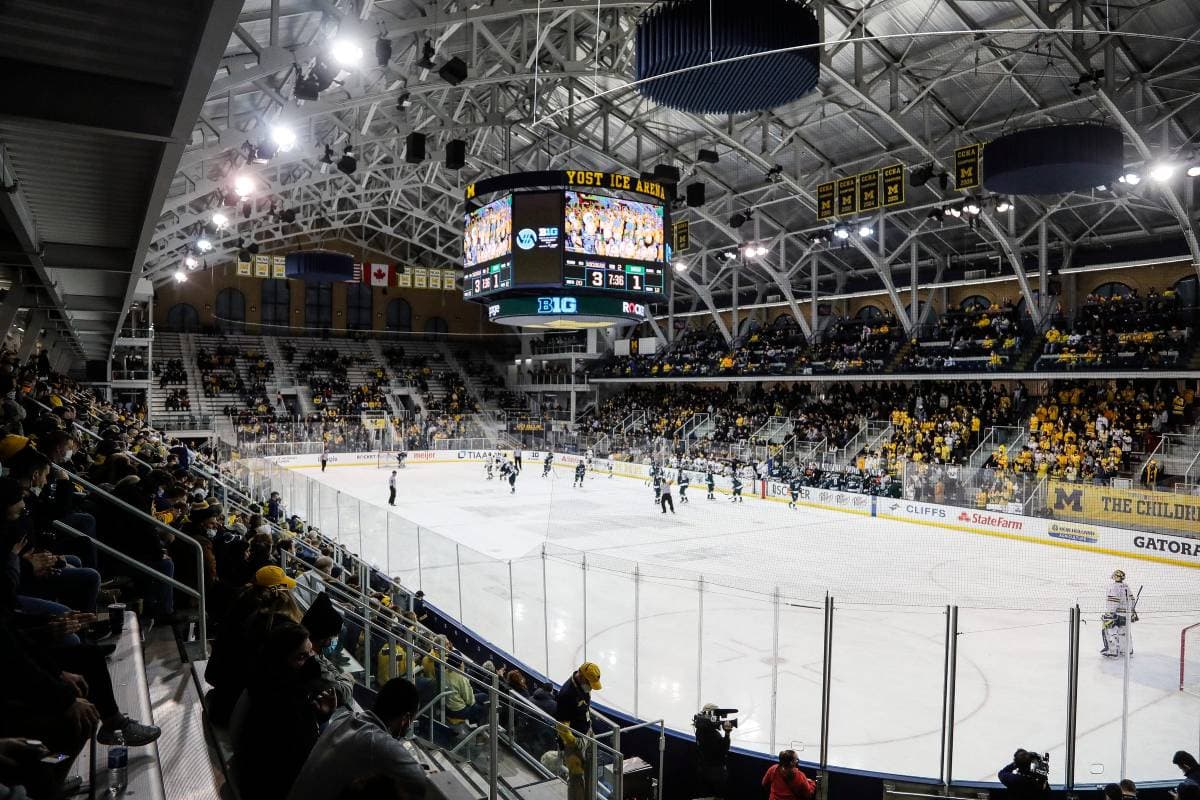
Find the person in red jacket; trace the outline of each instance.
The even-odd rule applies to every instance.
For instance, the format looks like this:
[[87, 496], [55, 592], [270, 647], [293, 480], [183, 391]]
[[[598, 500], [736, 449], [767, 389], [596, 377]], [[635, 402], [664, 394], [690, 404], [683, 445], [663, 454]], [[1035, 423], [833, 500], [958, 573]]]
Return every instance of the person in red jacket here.
[[763, 777], [762, 784], [769, 792], [769, 800], [810, 800], [816, 796], [816, 783], [810, 779], [797, 767], [798, 761], [795, 750], [786, 750], [779, 753], [779, 762], [769, 767]]

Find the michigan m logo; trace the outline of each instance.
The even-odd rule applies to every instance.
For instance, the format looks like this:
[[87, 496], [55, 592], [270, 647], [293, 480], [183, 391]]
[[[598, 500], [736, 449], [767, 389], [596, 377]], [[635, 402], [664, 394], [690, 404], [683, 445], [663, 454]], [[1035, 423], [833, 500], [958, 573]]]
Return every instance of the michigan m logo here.
[[1082, 513], [1083, 509], [1082, 499], [1083, 493], [1081, 489], [1076, 489], [1069, 491], [1056, 487], [1053, 507], [1057, 510], [1064, 510], [1069, 506], [1073, 511]]

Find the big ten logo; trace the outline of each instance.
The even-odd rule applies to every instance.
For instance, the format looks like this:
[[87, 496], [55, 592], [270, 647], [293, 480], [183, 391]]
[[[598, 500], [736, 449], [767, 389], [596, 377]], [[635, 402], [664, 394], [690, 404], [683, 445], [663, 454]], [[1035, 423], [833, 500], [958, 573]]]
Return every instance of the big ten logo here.
[[537, 313], [542, 314], [573, 314], [577, 313], [578, 304], [576, 298], [572, 297], [541, 297], [537, 299]]
[[1054, 490], [1054, 502], [1053, 507], [1057, 510], [1064, 510], [1069, 506], [1073, 511], [1082, 513], [1083, 509], [1083, 493], [1082, 489], [1074, 489], [1070, 491], [1057, 487]]
[[538, 237], [544, 241], [551, 242], [556, 241], [559, 235], [559, 227], [540, 227], [538, 230]]
[[645, 305], [638, 303], [624, 301], [622, 304], [622, 313], [625, 314], [641, 317], [645, 316]]
[[518, 247], [524, 250], [528, 250], [533, 248], [537, 241], [537, 233], [531, 228], [523, 228], [517, 233], [516, 240]]

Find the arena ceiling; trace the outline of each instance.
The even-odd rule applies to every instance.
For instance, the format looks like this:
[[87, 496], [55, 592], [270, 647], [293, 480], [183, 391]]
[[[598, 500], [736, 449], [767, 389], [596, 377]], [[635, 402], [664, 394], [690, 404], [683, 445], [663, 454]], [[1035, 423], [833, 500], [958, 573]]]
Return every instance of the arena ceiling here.
[[[1033, 0], [856, 0], [814, 3], [826, 41], [819, 88], [801, 101], [767, 112], [723, 118], [680, 113], [648, 103], [633, 87], [634, 30], [645, 3], [570, 0], [419, 3], [409, 0], [246, 0], [171, 182], [145, 256], [145, 275], [158, 284], [172, 279], [241, 174], [253, 174], [256, 185], [248, 217], [226, 205], [229, 226], [214, 233], [209, 265], [231, 261], [239, 239], [265, 248], [342, 240], [415, 264], [459, 264], [463, 186], [469, 181], [512, 170], [578, 167], [637, 173], [667, 163], [708, 186], [705, 206], [677, 212], [692, 222], [692, 248], [675, 283], [679, 310], [714, 308], [729, 301], [736, 280], [740, 303], [782, 296], [806, 325], [793, 300], [831, 294], [868, 281], [884, 289], [907, 326], [906, 300], [900, 293], [916, 263], [924, 279], [985, 262], [1018, 279], [1027, 298], [1033, 295], [1026, 268], [1037, 268], [1039, 249], [1068, 266], [1082, 253], [1127, 246], [1173, 250], [1200, 265], [1192, 178], [1126, 185], [1050, 198], [1019, 198], [1010, 214], [987, 209], [973, 225], [932, 212], [964, 196], [934, 180], [908, 190], [907, 206], [887, 213], [872, 235], [831, 242], [813, 241], [830, 226], [816, 222], [814, 192], [818, 182], [898, 162], [950, 171], [954, 148], [1025, 126], [1091, 120], [1113, 123], [1124, 131], [1127, 166], [1143, 173], [1158, 159], [1191, 159], [1200, 129], [1200, 5], [1190, 0], [1123, 0], [1119, 3]], [[342, 39], [363, 49], [362, 63], [313, 100], [296, 101], [296, 80]], [[249, 163], [245, 146], [268, 141], [274, 125], [293, 130], [297, 144], [262, 164]], [[439, 65], [455, 55], [467, 63], [468, 77], [456, 86], [418, 64], [431, 41]], [[467, 164], [456, 172], [442, 166], [443, 147], [450, 138], [467, 141]], [[414, 130], [427, 134], [427, 159], [416, 166], [405, 162], [405, 137]], [[336, 156], [352, 146], [358, 169], [349, 176], [320, 162], [327, 145]], [[727, 260], [718, 257], [749, 240], [766, 249], [760, 258]], [[393, 46], [387, 66], [378, 66], [373, 44], [382, 33]], [[735, 230], [729, 217], [753, 208], [751, 220]], [[701, 148], [719, 152], [719, 163], [697, 163]]]

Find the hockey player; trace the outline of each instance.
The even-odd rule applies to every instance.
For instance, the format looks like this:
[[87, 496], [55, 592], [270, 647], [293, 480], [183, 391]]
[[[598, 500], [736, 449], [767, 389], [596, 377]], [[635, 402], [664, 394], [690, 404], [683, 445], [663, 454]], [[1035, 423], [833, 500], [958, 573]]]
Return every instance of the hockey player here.
[[388, 506], [395, 506], [396, 492], [396, 481], [397, 471], [393, 469], [388, 481], [389, 493]]
[[789, 508], [795, 509], [800, 492], [803, 483], [798, 475], [794, 475], [789, 482], [789, 486], [790, 500], [788, 504]]
[[652, 469], [652, 484], [654, 491], [654, 502], [657, 506], [661, 501], [662, 485], [663, 479], [660, 469], [659, 471], [656, 467]]
[[743, 483], [740, 475], [735, 471], [732, 476], [732, 493], [731, 502], [743, 502], [741, 495]]
[[495, 471], [496, 461], [495, 459], [487, 459], [485, 462], [485, 472], [487, 481], [493, 480]]
[[502, 480], [506, 478], [510, 487], [510, 493], [515, 495], [515, 482], [519, 472], [514, 463], [507, 460], [504, 460], [500, 468], [500, 474]]
[[543, 472], [541, 477], [547, 477], [551, 472], [553, 456], [553, 453], [548, 452], [543, 461]]
[[322, 445], [322, 451], [320, 455], [320, 465], [322, 473], [326, 471], [329, 455], [328, 444], [326, 443]]
[[406, 467], [406, 461], [408, 453], [404, 451], [400, 451], [396, 453], [397, 468], [402, 469]]
[[705, 479], [707, 491], [707, 499], [711, 500], [715, 499], [714, 491], [715, 487], [715, 481], [712, 469], [709, 467], [706, 473], [706, 477]]
[[578, 462], [575, 467], [574, 474], [573, 487], [578, 487], [582, 488], [584, 479], [586, 474], [586, 465], [582, 462]]
[[671, 491], [672, 480], [669, 476], [665, 476], [662, 481], [661, 499], [660, 504], [664, 515], [667, 511], [668, 506], [673, 515], [675, 512], [673, 499]]
[[608, 477], [610, 480], [613, 476], [613, 464], [610, 458], [608, 462], [607, 469]]
[[585, 459], [586, 468], [589, 472], [593, 466], [594, 455], [594, 451], [592, 448], [588, 448], [586, 452]]
[[1126, 647], [1130, 647], [1131, 656], [1133, 651], [1129, 643], [1129, 623], [1136, 621], [1135, 598], [1125, 582], [1125, 573], [1118, 569], [1112, 575], [1112, 583], [1108, 590], [1106, 600], [1106, 611], [1102, 616], [1102, 636], [1103, 648], [1100, 653], [1105, 657], [1116, 658], [1124, 656]]
[[687, 495], [687, 490], [689, 487], [690, 480], [687, 471], [681, 471], [679, 481], [680, 504], [689, 502]]

